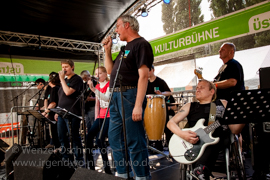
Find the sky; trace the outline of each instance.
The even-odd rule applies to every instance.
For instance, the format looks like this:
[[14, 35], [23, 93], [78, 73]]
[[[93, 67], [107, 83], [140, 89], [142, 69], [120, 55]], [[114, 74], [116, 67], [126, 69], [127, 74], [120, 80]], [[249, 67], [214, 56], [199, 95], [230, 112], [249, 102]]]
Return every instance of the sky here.
[[[164, 2], [162, 2], [150, 9], [150, 11], [147, 17], [141, 17], [141, 16], [137, 18], [139, 22], [140, 26], [140, 29], [139, 34], [147, 40], [151, 40], [165, 35], [165, 34], [162, 27], [163, 24], [161, 20], [161, 4]], [[204, 21], [209, 21], [211, 18], [211, 12], [209, 8], [210, 4], [209, 4], [208, 0], [202, 0], [201, 5], [200, 3], [202, 14], [204, 14]]]

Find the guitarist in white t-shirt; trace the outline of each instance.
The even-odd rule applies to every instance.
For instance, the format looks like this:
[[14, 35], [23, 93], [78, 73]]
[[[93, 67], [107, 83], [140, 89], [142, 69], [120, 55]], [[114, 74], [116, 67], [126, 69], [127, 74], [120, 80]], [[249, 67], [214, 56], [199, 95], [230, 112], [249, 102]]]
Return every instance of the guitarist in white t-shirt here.
[[[167, 123], [167, 127], [174, 133], [170, 141], [169, 150], [174, 159], [183, 164], [193, 164], [194, 174], [200, 179], [209, 179], [216, 160], [218, 156], [219, 151], [225, 148], [225, 146], [229, 145], [229, 139], [230, 132], [234, 134], [240, 133], [244, 125], [240, 124], [226, 125], [221, 125], [217, 120], [222, 118], [227, 102], [226, 100], [215, 100], [216, 96], [216, 86], [211, 82], [203, 79], [199, 81], [196, 90], [196, 99], [199, 101], [185, 104], [173, 118]], [[184, 129], [183, 130], [178, 126], [179, 122], [185, 119], [186, 117], [190, 128]], [[209, 119], [216, 121], [207, 127]], [[188, 149], [192, 150], [191, 155], [189, 153]]]

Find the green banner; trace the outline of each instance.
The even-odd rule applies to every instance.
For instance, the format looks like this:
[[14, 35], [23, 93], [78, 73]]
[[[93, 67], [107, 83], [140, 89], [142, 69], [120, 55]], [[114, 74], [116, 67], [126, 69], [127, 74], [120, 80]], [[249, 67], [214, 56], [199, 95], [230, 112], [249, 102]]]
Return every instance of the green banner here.
[[[58, 73], [61, 69], [61, 65], [60, 61], [39, 60], [19, 59], [12, 59], [12, 64], [10, 58], [0, 58], [0, 74], [14, 74], [14, 73], [18, 75], [31, 74], [49, 74], [53, 71]], [[86, 62], [74, 62], [75, 66], [75, 70], [74, 68], [76, 74], [80, 74], [82, 70], [87, 70], [92, 74], [94, 66], [94, 63]]]
[[48, 81], [49, 77], [50, 76], [37, 75], [0, 75], [0, 82], [34, 82], [39, 78], [41, 78], [45, 80], [46, 81]]
[[270, 29], [270, 2], [265, 2], [230, 14], [216, 19], [212, 21], [205, 23], [186, 29], [180, 31], [149, 42], [153, 48], [154, 56], [158, 56], [170, 53], [197, 46], [237, 36], [243, 36], [247, 34], [251, 34], [263, 31]]

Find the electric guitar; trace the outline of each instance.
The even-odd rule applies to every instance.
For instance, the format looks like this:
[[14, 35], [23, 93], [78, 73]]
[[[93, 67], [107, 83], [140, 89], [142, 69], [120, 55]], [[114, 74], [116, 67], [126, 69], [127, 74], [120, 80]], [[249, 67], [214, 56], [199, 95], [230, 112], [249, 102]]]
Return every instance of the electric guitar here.
[[197, 68], [199, 69], [194, 69], [194, 73], [198, 78], [199, 79], [203, 79], [202, 74], [202, 68]]
[[175, 134], [171, 137], [169, 144], [169, 150], [171, 155], [174, 159], [180, 163], [185, 164], [191, 164], [197, 161], [202, 155], [204, 151], [207, 146], [215, 144], [219, 142], [219, 138], [214, 138], [213, 139], [212, 134], [215, 129], [221, 125], [218, 120], [214, 122], [210, 125], [206, 127], [202, 124], [205, 122], [205, 119], [199, 119], [194, 127], [182, 129], [184, 131], [190, 130], [196, 133], [199, 138], [199, 140], [196, 144], [192, 144], [186, 141]]

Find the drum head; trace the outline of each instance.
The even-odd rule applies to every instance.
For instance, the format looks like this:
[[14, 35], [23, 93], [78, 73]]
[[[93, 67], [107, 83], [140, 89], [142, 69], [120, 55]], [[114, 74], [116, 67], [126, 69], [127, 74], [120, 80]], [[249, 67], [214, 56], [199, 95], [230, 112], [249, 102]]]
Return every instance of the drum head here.
[[149, 99], [157, 98], [161, 98], [165, 99], [166, 96], [162, 95], [153, 94], [150, 94], [146, 95], [146, 98]]

